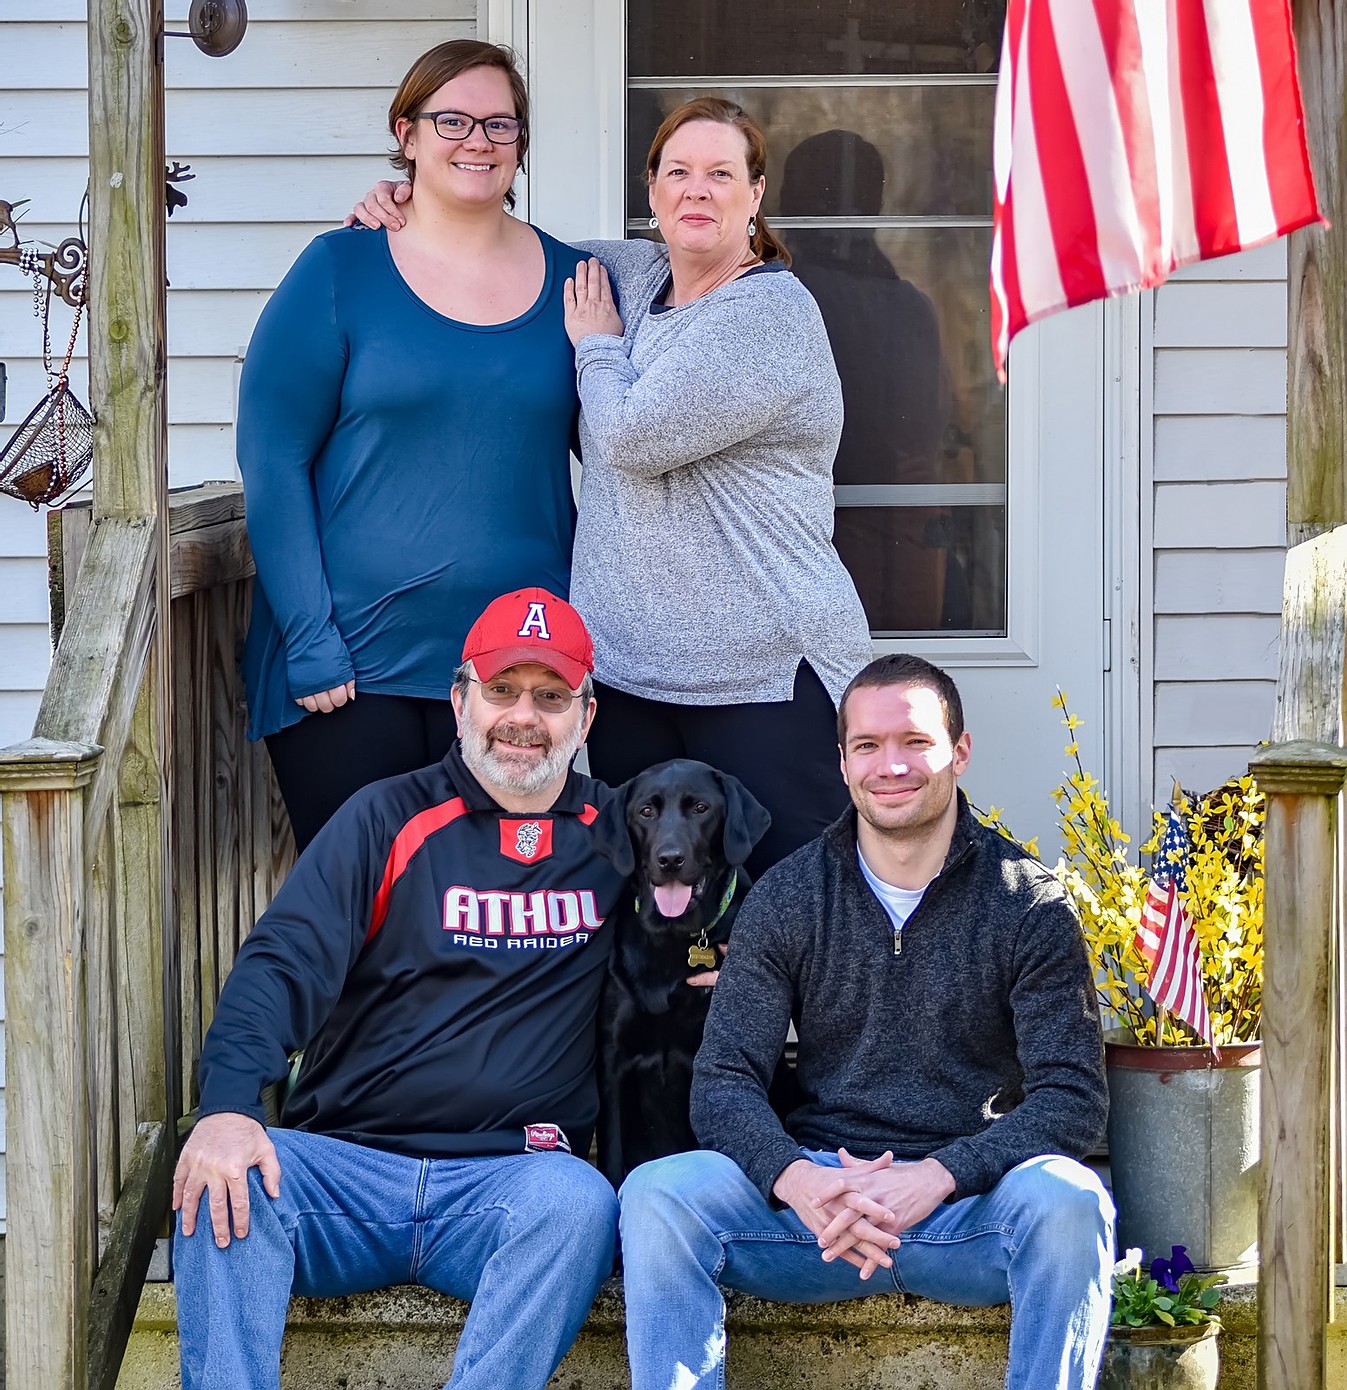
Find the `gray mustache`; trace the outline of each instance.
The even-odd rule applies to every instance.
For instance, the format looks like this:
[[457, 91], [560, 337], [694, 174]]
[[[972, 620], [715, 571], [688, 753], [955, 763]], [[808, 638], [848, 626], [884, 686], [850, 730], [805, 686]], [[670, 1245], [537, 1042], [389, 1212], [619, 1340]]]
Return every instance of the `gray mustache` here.
[[492, 730], [490, 737], [491, 741], [506, 740], [513, 743], [525, 746], [541, 746], [550, 749], [551, 739], [544, 731], [529, 729], [508, 725], [502, 725]]

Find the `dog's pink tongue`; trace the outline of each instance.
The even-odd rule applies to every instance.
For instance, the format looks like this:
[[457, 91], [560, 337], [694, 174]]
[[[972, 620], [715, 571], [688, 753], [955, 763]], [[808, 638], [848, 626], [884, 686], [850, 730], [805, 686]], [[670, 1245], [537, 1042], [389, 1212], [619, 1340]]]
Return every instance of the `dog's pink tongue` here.
[[654, 898], [660, 913], [667, 918], [678, 918], [687, 910], [692, 894], [692, 886], [676, 882], [654, 887]]

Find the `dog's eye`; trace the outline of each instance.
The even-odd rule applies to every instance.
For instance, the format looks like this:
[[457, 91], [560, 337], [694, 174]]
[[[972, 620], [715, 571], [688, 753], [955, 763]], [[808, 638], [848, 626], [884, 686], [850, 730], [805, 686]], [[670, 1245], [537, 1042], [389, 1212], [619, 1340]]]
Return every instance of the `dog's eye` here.
[[649, 819], [654, 817], [656, 814], [655, 808], [651, 805], [647, 804], [640, 807], [637, 813], [641, 818]]
[[698, 802], [692, 808], [694, 814], [703, 815], [709, 813], [710, 809], [709, 805], [703, 802]]

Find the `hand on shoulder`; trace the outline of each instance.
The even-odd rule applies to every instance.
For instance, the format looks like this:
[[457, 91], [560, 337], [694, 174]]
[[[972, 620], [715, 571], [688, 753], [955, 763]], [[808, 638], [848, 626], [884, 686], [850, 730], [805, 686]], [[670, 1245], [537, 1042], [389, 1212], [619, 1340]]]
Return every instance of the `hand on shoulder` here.
[[406, 218], [401, 208], [411, 197], [412, 187], [410, 182], [383, 180], [375, 185], [354, 207], [344, 220], [343, 226], [350, 227], [359, 224], [374, 231], [382, 227], [394, 232], [405, 226]]

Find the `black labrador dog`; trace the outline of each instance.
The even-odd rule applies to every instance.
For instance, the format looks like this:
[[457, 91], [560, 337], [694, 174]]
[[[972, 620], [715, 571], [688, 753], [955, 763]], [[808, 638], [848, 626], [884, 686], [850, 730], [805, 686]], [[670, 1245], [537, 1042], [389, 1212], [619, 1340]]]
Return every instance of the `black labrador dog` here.
[[633, 895], [613, 915], [615, 943], [599, 1013], [599, 1079], [598, 1166], [615, 1186], [644, 1161], [698, 1147], [688, 1118], [692, 1068], [710, 1003], [710, 989], [687, 985], [689, 975], [718, 968], [736, 914], [750, 882], [742, 866], [770, 823], [770, 815], [737, 779], [696, 760], [674, 760], [654, 766], [617, 789], [594, 824], [599, 850], [633, 880]]

